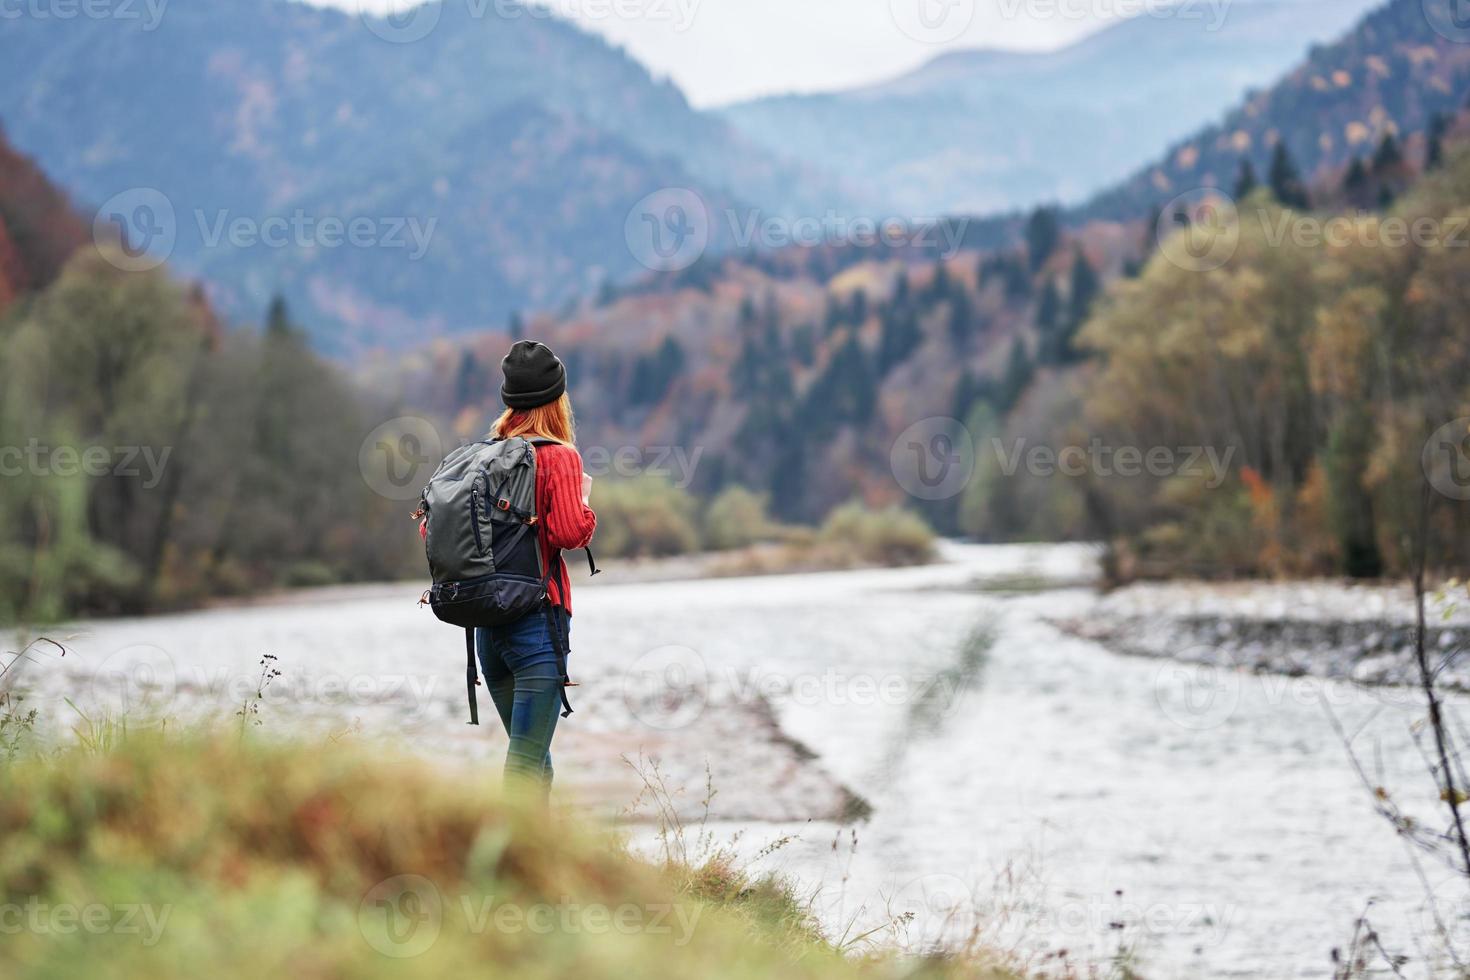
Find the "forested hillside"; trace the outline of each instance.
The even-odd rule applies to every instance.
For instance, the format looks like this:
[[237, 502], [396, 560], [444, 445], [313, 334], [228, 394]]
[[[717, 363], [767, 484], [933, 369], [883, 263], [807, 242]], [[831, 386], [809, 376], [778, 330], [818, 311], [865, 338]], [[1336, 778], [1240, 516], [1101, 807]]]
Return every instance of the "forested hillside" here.
[[0, 130], [0, 314], [21, 295], [46, 286], [55, 279], [67, 257], [88, 238], [89, 231], [75, 214], [64, 194], [50, 182], [31, 160], [15, 150]]
[[987, 214], [1052, 201], [1078, 202], [1126, 177], [1167, 145], [1235, 106], [1247, 91], [1269, 85], [1300, 61], [1309, 43], [1334, 41], [1379, 0], [1239, 0], [1216, 7], [1199, 3], [1157, 4], [1060, 50], [1043, 52], [985, 50], [948, 52], [899, 79], [846, 92], [766, 98], [729, 107], [721, 115], [768, 150], [825, 169], [887, 215]]
[[[1376, 137], [1301, 163], [1273, 125], [1271, 151], [1259, 165], [1243, 152], [1230, 163], [1227, 190], [1188, 197], [1163, 215], [1144, 197], [1126, 220], [1090, 220], [1042, 207], [1014, 227], [1014, 243], [943, 256], [828, 247], [714, 261], [587, 304], [570, 316], [535, 318], [524, 330], [562, 350], [572, 367], [584, 439], [594, 447], [678, 447], [701, 454], [691, 485], [706, 494], [735, 483], [766, 493], [781, 517], [814, 520], [854, 493], [869, 503], [908, 502], [943, 529], [990, 538], [1110, 537], [1119, 541], [1134, 571], [1183, 567], [1206, 573], [1402, 570], [1410, 465], [1424, 443], [1409, 433], [1454, 403], [1451, 374], [1435, 382], [1446, 393], [1434, 406], [1404, 400], [1424, 359], [1458, 363], [1402, 336], [1450, 309], [1442, 300], [1470, 278], [1465, 252], [1444, 241], [1341, 249], [1294, 237], [1338, 216], [1370, 241], [1379, 227], [1447, 216], [1470, 204], [1458, 177], [1469, 164], [1461, 157], [1446, 171], [1447, 147], [1465, 136], [1464, 114], [1432, 113], [1416, 86], [1431, 77], [1452, 88], [1431, 104], [1462, 105], [1470, 86], [1422, 20], [1415, 72], [1390, 70], [1351, 103]], [[509, 336], [497, 334], [373, 369], [373, 384], [434, 406], [469, 435], [496, 406], [496, 364]], [[918, 501], [895, 480], [894, 446], [903, 438], [931, 438], [945, 419], [964, 421], [976, 470], [961, 492]], [[1099, 479], [1031, 473], [1025, 450], [1092, 443], [1167, 451], [1190, 474], [1175, 479]], [[1361, 78], [1407, 38], [1402, 0], [1331, 49], [1313, 54]], [[1378, 374], [1349, 396], [1333, 386], [1333, 332], [1318, 321], [1354, 331]], [[1217, 235], [1222, 205], [1239, 250], [1216, 269], [1190, 261], [1189, 236]], [[1261, 284], [1255, 313], [1237, 339], [1190, 334], [1188, 328], [1224, 330], [1210, 303], [1242, 304]], [[1251, 104], [1288, 107], [1304, 75], [1298, 72]], [[1207, 359], [1176, 373], [1174, 336], [1179, 354]], [[1343, 407], [1360, 399], [1383, 399], [1364, 415]], [[1292, 126], [1304, 117], [1283, 111], [1268, 118]], [[1359, 307], [1337, 306], [1346, 283]]]
[[338, 370], [317, 359], [282, 305], [275, 306], [264, 331], [224, 328], [199, 289], [175, 281], [162, 269], [131, 273], [110, 244], [96, 248], [61, 194], [31, 162], [0, 140], [0, 448], [0, 620], [43, 620], [77, 612], [134, 612], [279, 585], [397, 576], [416, 567], [412, 534], [385, 535], [379, 530], [402, 509], [372, 491], [358, 464], [358, 447], [374, 423], [369, 403]]
[[[847, 203], [794, 164], [778, 164], [719, 120], [691, 109], [680, 91], [604, 41], [565, 21], [509, 4], [429, 3], [423, 16], [434, 18], [432, 31], [406, 44], [384, 40], [387, 24], [287, 0], [195, 0], [167, 7], [160, 18], [7, 18], [7, 54], [0, 62], [0, 116], [13, 138], [88, 210], [139, 187], [161, 191], [173, 213], [154, 222], [174, 230], [173, 267], [208, 280], [213, 301], [228, 315], [258, 319], [278, 291], [300, 312], [317, 349], [344, 355], [372, 346], [410, 347], [427, 337], [502, 324], [515, 309], [548, 307], [644, 271], [625, 240], [625, 223], [640, 198], [664, 187], [691, 187], [714, 207], [748, 205], [773, 213], [816, 213]], [[238, 219], [259, 230], [273, 219], [301, 227], [274, 245], [218, 233]], [[319, 231], [324, 222], [370, 221], [369, 245], [331, 244]]]
[[1336, 43], [1316, 47], [1285, 79], [1251, 96], [1216, 123], [1170, 148], [1158, 161], [1076, 211], [1078, 220], [1129, 218], [1200, 187], [1233, 188], [1242, 159], [1264, 178], [1282, 146], [1305, 181], [1326, 176], [1346, 166], [1354, 156], [1371, 156], [1386, 135], [1405, 136], [1430, 130], [1436, 118], [1462, 109], [1470, 86], [1470, 46], [1455, 26], [1455, 0], [1396, 0], [1373, 12]]

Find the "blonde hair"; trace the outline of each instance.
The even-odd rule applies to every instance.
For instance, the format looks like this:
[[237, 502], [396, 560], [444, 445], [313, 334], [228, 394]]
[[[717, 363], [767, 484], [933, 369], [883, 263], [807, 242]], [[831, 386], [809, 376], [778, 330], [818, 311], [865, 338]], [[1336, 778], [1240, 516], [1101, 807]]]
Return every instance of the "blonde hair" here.
[[565, 393], [552, 402], [529, 409], [506, 409], [491, 426], [491, 436], [503, 439], [519, 436], [531, 439], [546, 439], [570, 446], [575, 444], [575, 423], [569, 396]]

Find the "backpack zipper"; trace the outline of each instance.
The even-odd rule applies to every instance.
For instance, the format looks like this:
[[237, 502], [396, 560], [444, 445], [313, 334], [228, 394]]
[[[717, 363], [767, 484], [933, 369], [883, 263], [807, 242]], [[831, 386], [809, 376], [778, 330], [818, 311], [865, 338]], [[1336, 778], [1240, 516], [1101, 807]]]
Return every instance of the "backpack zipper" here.
[[473, 534], [477, 549], [481, 555], [484, 551], [479, 518], [479, 495], [477, 489], [472, 489], [470, 497], [470, 512]]

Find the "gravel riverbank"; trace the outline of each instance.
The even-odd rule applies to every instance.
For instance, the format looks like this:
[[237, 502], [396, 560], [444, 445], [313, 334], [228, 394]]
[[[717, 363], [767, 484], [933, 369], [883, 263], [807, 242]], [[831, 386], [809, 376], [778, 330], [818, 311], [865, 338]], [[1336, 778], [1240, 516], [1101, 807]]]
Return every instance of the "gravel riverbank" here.
[[[1378, 686], [1418, 683], [1414, 657], [1414, 598], [1407, 585], [1364, 584], [1329, 581], [1227, 583], [1178, 582], [1134, 584], [1099, 597], [1084, 613], [1052, 618], [1051, 622], [1073, 636], [1097, 642], [1120, 653], [1297, 676], [1328, 678]], [[1470, 604], [1461, 592], [1458, 597], [1438, 596], [1429, 599], [1426, 639], [1442, 685], [1448, 690], [1470, 691], [1470, 661], [1463, 649], [1470, 638]]]

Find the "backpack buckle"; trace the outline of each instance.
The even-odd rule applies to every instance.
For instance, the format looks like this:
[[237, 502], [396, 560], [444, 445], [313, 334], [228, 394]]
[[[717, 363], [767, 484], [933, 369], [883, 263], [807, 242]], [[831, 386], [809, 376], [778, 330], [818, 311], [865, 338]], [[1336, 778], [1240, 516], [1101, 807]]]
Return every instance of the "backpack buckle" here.
[[511, 502], [506, 498], [502, 497], [496, 501], [495, 505], [499, 510], [507, 512], [511, 509]]

